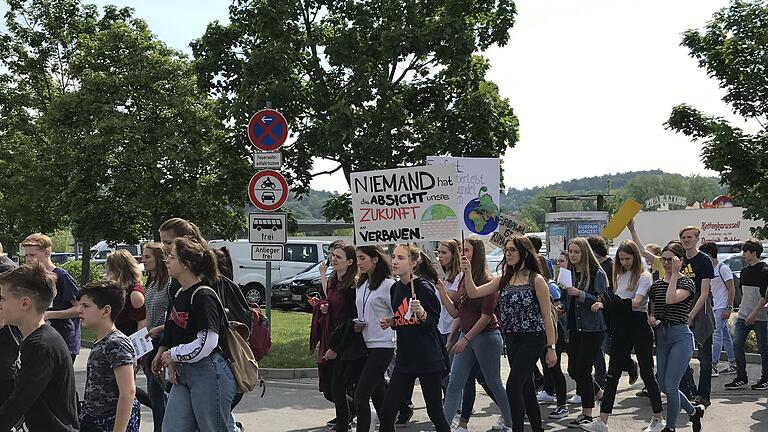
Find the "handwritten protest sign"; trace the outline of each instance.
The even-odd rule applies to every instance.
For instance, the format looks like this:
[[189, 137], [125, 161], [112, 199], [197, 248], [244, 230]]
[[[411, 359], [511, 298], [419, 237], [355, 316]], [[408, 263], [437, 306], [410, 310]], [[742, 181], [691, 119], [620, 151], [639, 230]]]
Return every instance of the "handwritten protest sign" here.
[[426, 160], [428, 165], [449, 164], [457, 167], [458, 205], [461, 228], [468, 234], [487, 236], [492, 234], [499, 227], [500, 203], [500, 158], [449, 157], [435, 156], [428, 156]]
[[373, 171], [352, 173], [350, 177], [355, 234], [355, 244], [360, 245], [387, 244], [402, 242], [437, 241], [457, 237], [459, 230], [456, 177], [456, 167], [449, 165], [432, 165]]
[[490, 242], [491, 243], [499, 247], [505, 247], [506, 240], [514, 235], [521, 235], [525, 233], [527, 228], [525, 224], [514, 217], [507, 214], [501, 213], [499, 220], [499, 230], [492, 235]]

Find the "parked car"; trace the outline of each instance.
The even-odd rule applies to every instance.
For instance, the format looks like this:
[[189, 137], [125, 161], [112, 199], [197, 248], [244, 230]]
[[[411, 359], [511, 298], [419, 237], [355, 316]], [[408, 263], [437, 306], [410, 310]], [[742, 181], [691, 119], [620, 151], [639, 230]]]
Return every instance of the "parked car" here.
[[51, 254], [51, 260], [54, 264], [55, 265], [59, 266], [64, 263], [75, 259], [75, 254], [73, 253], [59, 253], [55, 252]]
[[[317, 263], [305, 271], [290, 278], [280, 281], [273, 285], [272, 292], [272, 303], [276, 305], [283, 305], [296, 306], [306, 310], [312, 309], [307, 300], [309, 296], [324, 297], [321, 287], [320, 278], [320, 263]], [[332, 273], [333, 269], [329, 267], [325, 273], [329, 278]]]
[[141, 263], [143, 259], [143, 254], [142, 256], [143, 249], [141, 244], [111, 243], [106, 242], [108, 241], [101, 241], [91, 248], [91, 258], [94, 263], [103, 265], [106, 261], [107, 255], [114, 251], [123, 249], [128, 250], [138, 263]]
[[[742, 292], [740, 280], [740, 273], [746, 264], [740, 252], [738, 255], [733, 255], [725, 259], [722, 263], [728, 266], [732, 272], [734, 277], [735, 294], [734, 299], [734, 310], [738, 310], [742, 296]], [[761, 256], [761, 261], [768, 263], [768, 252], [764, 252]]]
[[491, 273], [495, 273], [501, 262], [504, 258], [504, 254], [502, 248], [497, 247], [490, 252], [486, 255], [486, 259], [488, 268]]
[[[214, 248], [220, 248], [226, 246], [230, 253], [232, 261], [234, 281], [240, 286], [247, 301], [252, 304], [263, 304], [265, 297], [266, 275], [266, 262], [256, 261], [251, 260], [251, 245], [246, 238], [233, 241], [215, 240], [209, 241], [209, 247]], [[306, 239], [308, 240], [289, 240], [284, 246], [284, 254], [283, 261], [275, 261], [271, 263], [271, 280], [281, 282], [307, 270], [318, 263], [327, 259], [330, 242], [326, 241]]]

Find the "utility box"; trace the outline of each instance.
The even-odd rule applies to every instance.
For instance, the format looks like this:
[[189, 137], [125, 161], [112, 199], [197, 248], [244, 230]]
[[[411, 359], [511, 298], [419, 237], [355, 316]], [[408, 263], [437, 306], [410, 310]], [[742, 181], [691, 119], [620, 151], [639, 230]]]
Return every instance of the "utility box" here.
[[548, 257], [553, 260], [557, 260], [560, 253], [567, 250], [568, 242], [572, 239], [578, 237], [586, 237], [599, 235], [608, 222], [609, 216], [608, 212], [604, 211], [579, 211], [575, 212], [550, 212], [545, 215], [546, 233]]

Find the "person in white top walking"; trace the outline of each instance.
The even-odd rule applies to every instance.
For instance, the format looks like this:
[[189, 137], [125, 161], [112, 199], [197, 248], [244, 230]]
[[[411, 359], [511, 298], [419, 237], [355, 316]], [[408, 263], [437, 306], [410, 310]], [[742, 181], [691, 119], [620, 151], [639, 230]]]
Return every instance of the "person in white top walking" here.
[[[715, 330], [713, 336], [712, 363], [712, 376], [715, 377], [721, 374], [736, 374], [736, 367], [735, 352], [728, 322], [732, 312], [735, 295], [735, 286], [733, 273], [729, 266], [722, 263], [717, 259], [717, 245], [713, 242], [706, 242], [698, 248], [709, 257], [713, 265], [715, 277], [711, 281], [711, 290], [714, 300], [713, 308], [715, 323]], [[720, 359], [721, 351], [725, 347], [729, 365], [720, 371], [717, 366]]]
[[394, 315], [391, 303], [390, 290], [394, 282], [390, 260], [380, 246], [362, 246], [357, 248], [357, 262], [360, 274], [357, 285], [356, 298], [357, 318], [355, 322], [355, 331], [362, 332], [368, 353], [355, 390], [354, 400], [357, 416], [357, 432], [369, 432], [371, 421], [370, 399], [379, 414], [386, 390], [384, 374], [394, 354], [395, 342], [395, 331], [391, 328], [382, 329], [378, 324], [379, 317], [390, 317]]

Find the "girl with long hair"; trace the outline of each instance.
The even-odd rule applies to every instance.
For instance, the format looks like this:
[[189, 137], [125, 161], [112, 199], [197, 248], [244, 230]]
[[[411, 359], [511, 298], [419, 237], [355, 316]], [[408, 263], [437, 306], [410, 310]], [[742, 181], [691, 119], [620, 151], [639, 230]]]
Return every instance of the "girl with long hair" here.
[[391, 288], [391, 302], [394, 317], [380, 317], [379, 322], [380, 328], [385, 330], [391, 328], [397, 332], [397, 351], [394, 368], [386, 394], [380, 415], [380, 432], [393, 432], [395, 417], [399, 407], [417, 378], [420, 382], [429, 417], [438, 432], [450, 432], [450, 427], [443, 413], [441, 399], [442, 395], [441, 378], [446, 371], [447, 355], [437, 330], [440, 307], [432, 284], [427, 277], [421, 276], [415, 279], [413, 274], [428, 275], [435, 273], [429, 260], [416, 246], [409, 244], [400, 244], [395, 248], [392, 262], [394, 274], [400, 278]]
[[147, 278], [147, 283], [145, 296], [146, 318], [146, 324], [152, 339], [154, 349], [144, 357], [144, 369], [147, 380], [147, 390], [152, 406], [154, 432], [161, 432], [167, 399], [163, 381], [151, 373], [151, 363], [157, 352], [165, 321], [165, 314], [170, 300], [169, 291], [171, 280], [168, 271], [165, 254], [160, 243], [147, 243], [143, 249], [143, 262]]
[[[505, 258], [502, 271], [502, 275], [477, 288], [472, 278], [465, 278], [465, 287], [469, 298], [479, 298], [500, 292], [501, 328], [504, 335], [510, 369], [510, 374], [506, 390], [511, 412], [512, 430], [516, 432], [524, 430], [524, 417], [527, 412], [529, 421], [534, 432], [541, 432], [543, 428], [534, 385], [533, 371], [543, 348], [547, 346], [546, 367], [552, 367], [556, 362], [555, 346], [556, 338], [551, 312], [552, 309], [547, 281], [542, 275], [540, 260], [529, 239], [523, 236], [514, 236], [506, 241], [504, 250]], [[462, 269], [470, 274], [474, 270], [466, 257], [462, 261]]]
[[327, 363], [326, 372], [331, 371], [329, 384], [332, 401], [335, 405], [336, 423], [333, 430], [347, 432], [354, 416], [350, 413], [354, 408], [354, 403], [347, 391], [351, 384], [357, 381], [358, 374], [365, 356], [365, 349], [360, 332], [352, 331], [354, 320], [357, 316], [356, 311], [356, 298], [357, 256], [355, 247], [350, 244], [335, 248], [331, 255], [333, 270], [326, 288], [326, 302], [320, 305], [319, 310], [329, 318], [329, 322], [333, 331], [327, 343], [328, 349], [323, 358]]
[[115, 323], [116, 327], [124, 334], [129, 336], [137, 331], [140, 326], [144, 328], [143, 322], [146, 318], [145, 297], [145, 290], [141, 280], [141, 270], [136, 260], [128, 250], [121, 249], [111, 253], [107, 257], [105, 265], [107, 279], [116, 282], [126, 293], [126, 302]]
[[685, 251], [679, 242], [672, 242], [663, 248], [660, 259], [664, 269], [664, 277], [654, 282], [650, 287], [649, 300], [648, 323], [656, 328], [657, 375], [660, 389], [667, 396], [666, 426], [662, 431], [671, 432], [675, 430], [676, 420], [681, 408], [688, 414], [694, 432], [702, 431], [701, 419], [704, 414], [704, 407], [700, 405], [693, 405], [679, 389], [680, 382], [688, 366], [694, 349], [693, 336], [688, 325], [688, 318], [694, 302], [695, 283], [692, 279], [681, 274], [682, 261], [685, 257]]
[[582, 428], [589, 431], [604, 432], [608, 430], [607, 423], [614, 404], [619, 379], [622, 373], [632, 361], [630, 354], [633, 349], [636, 354], [640, 372], [651, 402], [654, 417], [645, 432], [659, 432], [666, 426], [661, 414], [663, 410], [659, 387], [654, 374], [653, 345], [653, 333], [647, 319], [648, 303], [648, 293], [652, 283], [652, 275], [644, 269], [640, 250], [634, 241], [625, 240], [618, 247], [613, 264], [614, 292], [608, 292], [603, 296], [603, 300], [595, 303], [591, 307], [593, 311], [605, 308], [611, 315], [609, 332], [611, 337], [610, 361], [606, 378], [606, 386], [600, 409], [600, 417]]
[[591, 307], [606, 291], [608, 284], [606, 275], [585, 238], [578, 237], [571, 240], [568, 246], [569, 270], [572, 274], [573, 287], [566, 287], [565, 307], [567, 311], [567, 325], [569, 333], [568, 354], [568, 373], [577, 382], [577, 394], [581, 396], [582, 413], [567, 426], [578, 428], [593, 422], [592, 411], [595, 405], [596, 394], [601, 392], [600, 387], [594, 383], [591, 373], [592, 366], [600, 350], [606, 325], [601, 310], [592, 311]]
[[368, 352], [355, 389], [354, 400], [357, 417], [357, 432], [368, 432], [371, 423], [370, 399], [380, 417], [386, 389], [384, 375], [394, 355], [395, 341], [395, 332], [392, 328], [382, 329], [378, 324], [379, 317], [389, 317], [393, 315], [390, 291], [395, 281], [392, 277], [392, 267], [388, 256], [380, 246], [359, 246], [357, 250], [357, 263], [359, 271], [356, 294], [357, 319], [354, 325], [355, 330], [361, 333]]
[[173, 384], [166, 407], [174, 415], [164, 416], [163, 431], [197, 430], [203, 432], [237, 431], [230, 411], [235, 394], [235, 381], [228, 362], [223, 356], [221, 346], [225, 344], [226, 319], [225, 312], [214, 288], [219, 276], [215, 253], [196, 241], [183, 237], [174, 241], [172, 250], [167, 259], [169, 275], [178, 281], [180, 288], [174, 295], [170, 313], [166, 321], [164, 333], [152, 366], [154, 372], [159, 373], [166, 367], [169, 381]]
[[[474, 368], [478, 365], [490, 392], [502, 411], [503, 428], [508, 430], [512, 423], [509, 403], [500, 372], [500, 361], [503, 348], [503, 343], [495, 311], [498, 298], [498, 291], [481, 298], [469, 298], [466, 288], [468, 281], [460, 283], [457, 300], [452, 300], [442, 282], [438, 282], [437, 287], [444, 308], [454, 317], [459, 319], [460, 327], [459, 340], [450, 348], [454, 356], [443, 408], [448, 423], [453, 421], [464, 389], [464, 398], [468, 396], [467, 384], [475, 385]], [[464, 246], [464, 257], [469, 262], [472, 271], [466, 279], [470, 278], [482, 285], [492, 279], [485, 262], [484, 248], [480, 239], [466, 239]], [[465, 430], [472, 410], [471, 404], [463, 404], [468, 406], [462, 406], [462, 413], [457, 431]], [[472, 393], [472, 405], [474, 401], [474, 387]]]
[[[461, 246], [457, 240], [439, 241], [437, 254], [438, 258], [438, 262], [445, 276], [443, 283], [452, 300], [455, 299], [463, 273], [461, 273], [460, 264]], [[449, 335], [451, 334], [454, 317], [447, 311], [445, 307], [441, 304], [440, 318], [438, 324], [438, 330], [443, 338], [443, 342], [447, 345]]]

